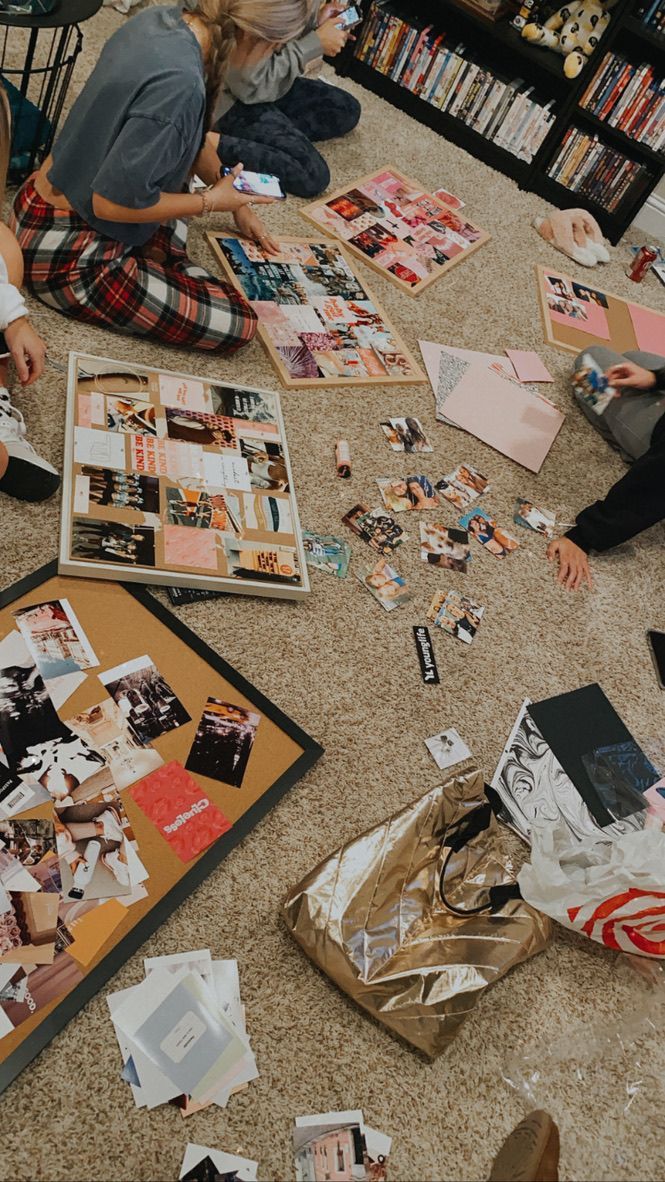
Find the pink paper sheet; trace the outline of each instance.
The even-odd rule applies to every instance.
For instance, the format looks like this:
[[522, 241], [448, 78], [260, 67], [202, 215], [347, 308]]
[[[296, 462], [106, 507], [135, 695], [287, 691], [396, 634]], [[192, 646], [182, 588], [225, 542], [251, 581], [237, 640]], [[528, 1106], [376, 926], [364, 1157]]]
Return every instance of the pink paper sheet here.
[[471, 350], [450, 346], [444, 346], [440, 344], [419, 339], [418, 343], [429, 380], [435, 395], [438, 387], [441, 354], [446, 353], [464, 361], [481, 363], [486, 366], [495, 363], [499, 364], [505, 371], [507, 375], [512, 375], [514, 368], [504, 355], [498, 355]]
[[533, 351], [510, 349], [506, 349], [506, 354], [513, 366], [519, 382], [553, 382], [554, 380], [537, 353]]
[[661, 355], [665, 353], [665, 315], [654, 310], [631, 303], [628, 306], [637, 342], [638, 348], [644, 351], [656, 353]]
[[498, 375], [479, 362], [471, 363], [464, 376], [445, 401], [445, 414], [456, 424], [506, 456], [533, 472], [539, 471], [566, 417], [547, 400]]

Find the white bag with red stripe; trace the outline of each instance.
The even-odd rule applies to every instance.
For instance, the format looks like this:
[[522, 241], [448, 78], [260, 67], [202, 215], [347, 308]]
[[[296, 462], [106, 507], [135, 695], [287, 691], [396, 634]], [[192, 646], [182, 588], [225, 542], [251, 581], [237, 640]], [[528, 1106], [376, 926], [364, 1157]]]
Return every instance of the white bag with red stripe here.
[[665, 959], [665, 832], [658, 826], [632, 831], [611, 839], [602, 834], [571, 845], [569, 828], [562, 822], [542, 823], [532, 828], [531, 862], [524, 865], [517, 878], [524, 900], [566, 927], [584, 934], [611, 949], [653, 958]]

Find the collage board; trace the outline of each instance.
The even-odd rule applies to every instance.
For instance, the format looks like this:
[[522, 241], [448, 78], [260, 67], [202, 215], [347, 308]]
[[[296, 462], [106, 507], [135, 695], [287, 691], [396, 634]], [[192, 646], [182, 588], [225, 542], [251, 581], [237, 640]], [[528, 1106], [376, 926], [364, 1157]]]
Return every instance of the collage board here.
[[275, 394], [74, 353], [70, 355], [60, 571], [68, 573], [296, 598], [309, 590], [279, 399]]
[[269, 255], [247, 239], [209, 232], [207, 237], [227, 276], [247, 299], [259, 317], [259, 335], [285, 387], [384, 384], [424, 382], [426, 377], [365, 284], [356, 274], [342, 247], [330, 241], [281, 238], [279, 254]]
[[601, 289], [592, 284], [581, 283], [568, 274], [539, 266], [537, 268], [541, 309], [546, 340], [557, 348], [576, 353], [594, 344], [604, 345], [618, 352], [639, 351], [661, 355], [665, 338], [665, 314], [656, 310]]
[[321, 751], [316, 744], [141, 587], [129, 590], [120, 583], [58, 576], [54, 563], [3, 593], [0, 602], [0, 1091], [56, 1031], [52, 1009], [73, 992], [81, 1005], [100, 986], [88, 976], [104, 960], [108, 977], [277, 800]]
[[414, 296], [490, 239], [490, 235], [435, 195], [423, 191], [422, 187], [392, 168], [388, 168], [362, 178], [354, 184], [304, 208], [303, 216], [328, 233], [339, 239], [363, 261]]

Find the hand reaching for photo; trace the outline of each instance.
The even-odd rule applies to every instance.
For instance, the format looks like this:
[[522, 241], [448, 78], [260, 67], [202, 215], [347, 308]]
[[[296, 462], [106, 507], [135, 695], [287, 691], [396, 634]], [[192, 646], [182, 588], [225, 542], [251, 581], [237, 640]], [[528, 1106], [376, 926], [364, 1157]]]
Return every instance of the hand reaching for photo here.
[[586, 553], [568, 538], [563, 537], [552, 540], [549, 545], [546, 552], [547, 559], [551, 562], [558, 560], [558, 568], [557, 582], [567, 590], [577, 590], [581, 588], [582, 584], [586, 583], [589, 590], [593, 590], [593, 582]]
[[234, 219], [238, 228], [243, 235], [251, 239], [267, 254], [273, 256], [279, 254], [280, 249], [279, 242], [268, 232], [261, 219], [248, 204], [235, 211]]
[[642, 391], [653, 389], [656, 384], [656, 376], [654, 372], [628, 360], [610, 367], [606, 372], [606, 376], [610, 384], [618, 390], [624, 389]]
[[42, 374], [45, 366], [46, 346], [25, 316], [22, 316], [12, 322], [3, 332], [22, 386], [32, 385]]

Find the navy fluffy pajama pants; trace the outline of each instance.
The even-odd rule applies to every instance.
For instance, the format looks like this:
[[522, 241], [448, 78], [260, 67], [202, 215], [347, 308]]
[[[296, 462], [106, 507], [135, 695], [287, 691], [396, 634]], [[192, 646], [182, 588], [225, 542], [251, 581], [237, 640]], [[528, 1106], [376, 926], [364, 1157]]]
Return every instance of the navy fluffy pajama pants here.
[[285, 191], [300, 197], [315, 197], [328, 187], [330, 174], [326, 161], [312, 143], [343, 136], [357, 126], [361, 111], [360, 103], [350, 94], [339, 88], [316, 79], [301, 78], [296, 80], [287, 94], [275, 102], [249, 105], [238, 102], [218, 121], [215, 128], [220, 134], [219, 155], [225, 166], [231, 167], [241, 161], [248, 170], [275, 174], [279, 177]]

